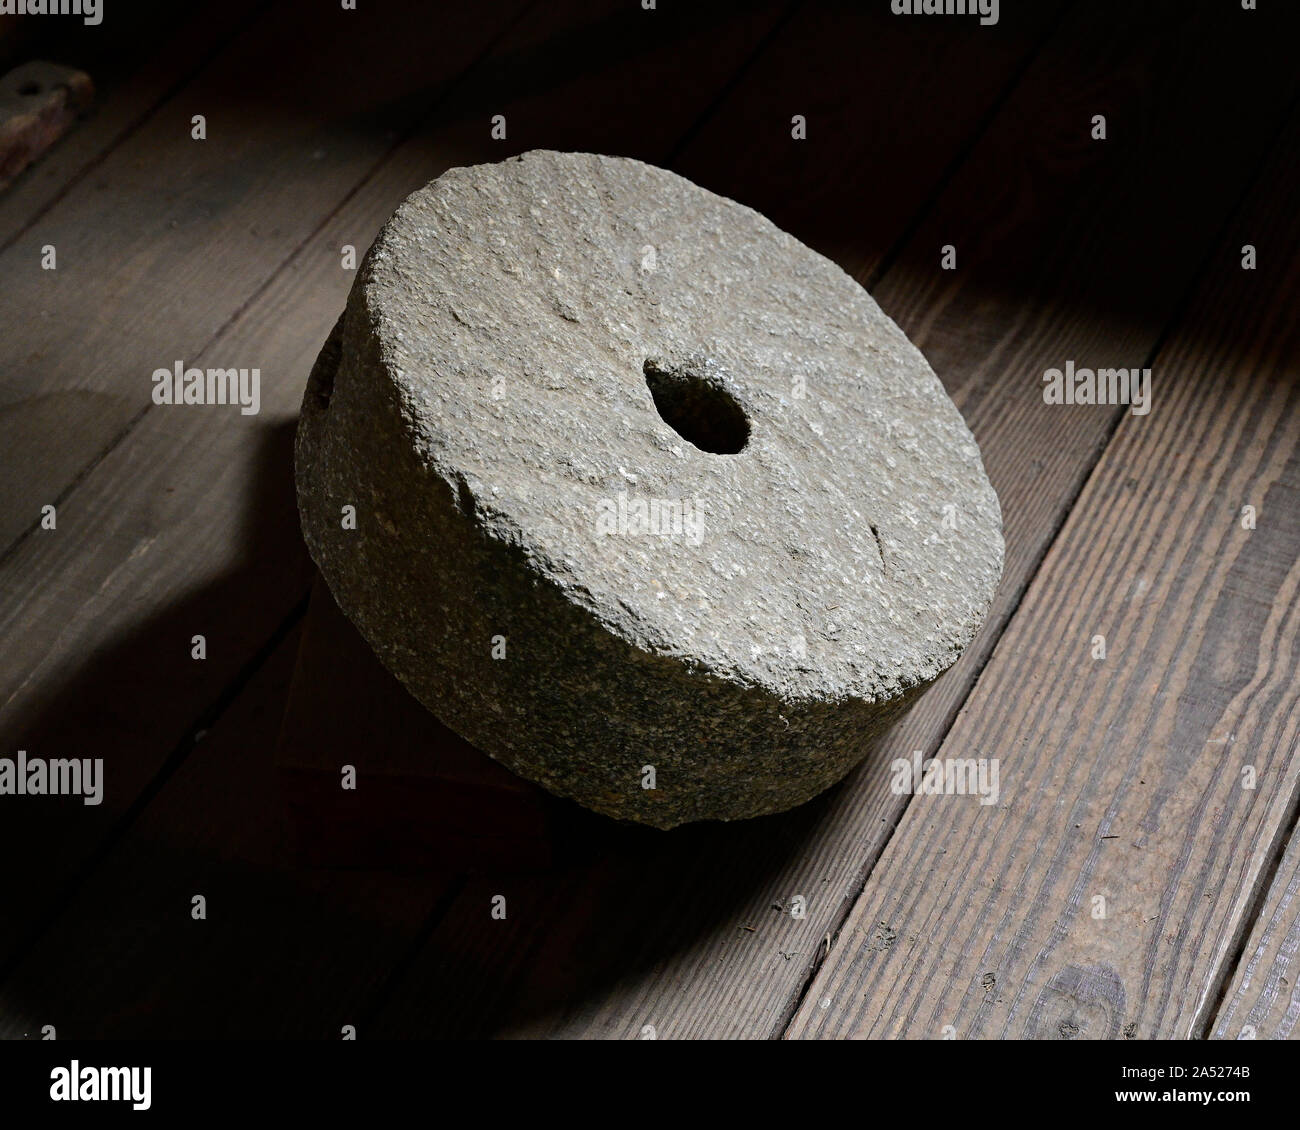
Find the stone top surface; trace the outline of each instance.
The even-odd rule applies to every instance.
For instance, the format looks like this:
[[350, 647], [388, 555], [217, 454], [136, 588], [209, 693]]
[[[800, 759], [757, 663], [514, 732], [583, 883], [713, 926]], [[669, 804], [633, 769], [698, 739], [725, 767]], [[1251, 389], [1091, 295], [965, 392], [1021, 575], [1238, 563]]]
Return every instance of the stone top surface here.
[[[451, 170], [406, 201], [381, 233], [363, 269], [364, 308], [417, 450], [490, 535], [521, 547], [535, 570], [620, 636], [646, 650], [697, 663], [722, 678], [765, 687], [791, 701], [891, 698], [949, 666], [981, 624], [1001, 574], [1001, 513], [972, 436], [923, 356], [852, 278], [757, 213], [666, 171], [623, 158], [535, 151], [504, 162]], [[704, 428], [730, 423], [733, 454], [702, 450], [664, 422], [650, 386], [655, 381]], [[638, 531], [639, 503], [653, 503], [662, 534]]]

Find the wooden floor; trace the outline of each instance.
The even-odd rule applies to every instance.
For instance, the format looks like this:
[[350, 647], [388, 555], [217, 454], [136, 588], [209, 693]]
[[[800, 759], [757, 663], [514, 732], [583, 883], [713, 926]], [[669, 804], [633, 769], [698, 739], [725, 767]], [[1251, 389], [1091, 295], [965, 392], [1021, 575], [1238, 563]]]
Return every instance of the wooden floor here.
[[[625, 1038], [1287, 1038], [1300, 1034], [1300, 676], [1300, 77], [1281, 17], [1222, 3], [1041, 0], [1004, 6], [993, 28], [964, 17], [893, 17], [886, 3], [702, 5], [520, 0], [445, 6], [233, 2], [154, 24], [126, 49], [58, 60], [87, 67], [101, 86], [97, 110], [0, 198], [0, 755], [104, 757], [104, 803], [0, 796], [0, 1035], [245, 1037], [518, 1036]], [[841, 787], [784, 817], [658, 834], [593, 822], [564, 860], [542, 870], [305, 868], [287, 849], [273, 756], [312, 577], [293, 506], [290, 443], [306, 375], [353, 282], [340, 249], [363, 251], [400, 199], [444, 170], [540, 147], [624, 154], [664, 165], [757, 209], [852, 273], [924, 351], [975, 433], [1004, 511], [1007, 570], [979, 639]], [[150, 374], [177, 362], [261, 368], [261, 413], [152, 405]], [[1000, 759], [1000, 803], [892, 793], [888, 764], [913, 752]], [[1152, 410], [1044, 404], [1041, 375], [1071, 359], [1079, 366], [1152, 368]], [[190, 659], [193, 635], [207, 636], [207, 659]]]

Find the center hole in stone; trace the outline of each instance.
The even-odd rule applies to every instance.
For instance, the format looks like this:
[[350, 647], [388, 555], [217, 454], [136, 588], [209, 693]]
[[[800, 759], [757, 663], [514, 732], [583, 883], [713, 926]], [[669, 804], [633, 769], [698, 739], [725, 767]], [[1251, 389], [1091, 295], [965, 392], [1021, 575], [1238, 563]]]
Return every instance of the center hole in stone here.
[[682, 437], [701, 450], [717, 454], [733, 454], [742, 451], [749, 437], [750, 424], [740, 404], [724, 389], [685, 368], [674, 367], [653, 359], [646, 359], [643, 369], [646, 382], [660, 417]]

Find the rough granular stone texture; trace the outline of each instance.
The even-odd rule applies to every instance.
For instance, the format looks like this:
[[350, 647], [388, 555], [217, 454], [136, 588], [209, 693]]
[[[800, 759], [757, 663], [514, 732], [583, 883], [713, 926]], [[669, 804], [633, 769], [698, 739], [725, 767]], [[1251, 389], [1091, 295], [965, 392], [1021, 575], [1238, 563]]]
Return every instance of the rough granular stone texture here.
[[956, 660], [981, 625], [1001, 574], [1001, 511], [971, 434], [922, 355], [853, 279], [752, 210], [636, 160], [539, 151], [499, 163], [452, 170], [406, 200], [377, 237], [310, 379], [297, 440], [298, 497], [307, 543], [339, 604], [389, 668], [445, 723], [516, 772], [602, 813], [666, 828], [694, 820], [744, 818], [794, 807], [843, 777], [920, 691]]

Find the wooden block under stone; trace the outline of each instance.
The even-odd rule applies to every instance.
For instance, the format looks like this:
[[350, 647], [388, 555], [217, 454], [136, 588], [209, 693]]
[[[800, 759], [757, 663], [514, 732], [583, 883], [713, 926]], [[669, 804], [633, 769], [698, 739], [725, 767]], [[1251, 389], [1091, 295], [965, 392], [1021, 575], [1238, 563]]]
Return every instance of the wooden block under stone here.
[[[552, 865], [559, 803], [467, 743], [421, 706], [381, 664], [337, 606], [323, 582], [318, 580], [312, 593], [277, 749], [277, 763], [295, 860], [311, 866], [475, 870], [485, 868], [533, 871]], [[356, 790], [342, 788], [344, 765], [356, 766]]]

